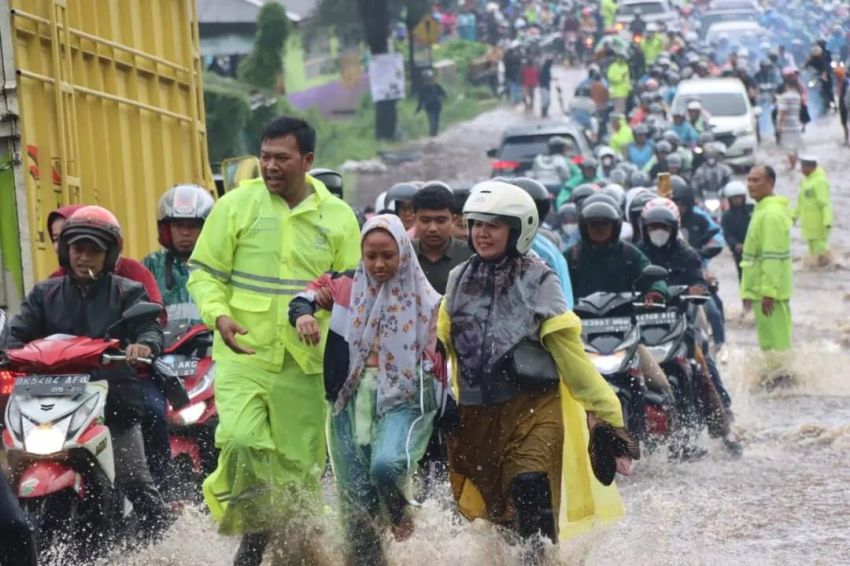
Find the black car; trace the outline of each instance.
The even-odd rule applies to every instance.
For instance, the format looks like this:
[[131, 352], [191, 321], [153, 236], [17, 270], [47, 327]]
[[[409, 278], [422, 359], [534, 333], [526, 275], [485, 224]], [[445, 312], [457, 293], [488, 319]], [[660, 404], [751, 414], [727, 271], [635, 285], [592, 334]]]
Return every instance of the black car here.
[[591, 154], [592, 149], [581, 129], [580, 125], [567, 120], [534, 122], [520, 126], [509, 128], [504, 132], [499, 146], [487, 151], [487, 156], [494, 159], [491, 176], [519, 176], [524, 175], [530, 170], [537, 155], [548, 153], [548, 140], [556, 135], [565, 139], [568, 144], [567, 154], [572, 157]]

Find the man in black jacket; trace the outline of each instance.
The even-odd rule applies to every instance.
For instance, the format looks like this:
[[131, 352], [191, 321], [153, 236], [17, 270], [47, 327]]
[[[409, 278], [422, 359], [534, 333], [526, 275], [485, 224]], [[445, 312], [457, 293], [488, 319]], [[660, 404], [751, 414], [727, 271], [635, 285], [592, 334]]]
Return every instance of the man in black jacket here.
[[[664, 268], [669, 272], [667, 283], [676, 286], [688, 286], [688, 295], [709, 295], [709, 290], [704, 275], [701, 257], [679, 235], [679, 217], [676, 205], [667, 199], [658, 198], [648, 203], [641, 216], [641, 232], [642, 240], [638, 246], [653, 264]], [[700, 344], [694, 338], [692, 345], [694, 357], [703, 365], [704, 371], [698, 376], [701, 399], [706, 411], [710, 434], [722, 438], [727, 449], [734, 454], [740, 454], [742, 449], [739, 441], [730, 430], [731, 412], [726, 408], [723, 397], [728, 395], [723, 387], [716, 365], [711, 361], [707, 352], [703, 352], [704, 344]]]
[[[76, 211], [63, 227], [59, 242], [59, 260], [67, 275], [37, 283], [23, 302], [20, 313], [12, 320], [6, 347], [17, 348], [35, 340], [55, 334], [67, 334], [101, 339], [129, 307], [148, 299], [141, 284], [112, 274], [123, 244], [120, 226], [112, 213], [100, 207], [88, 206]], [[158, 321], [152, 320], [114, 332], [115, 336], [124, 338], [128, 364], [93, 371], [92, 379], [109, 380], [105, 418], [112, 437], [117, 489], [130, 500], [139, 518], [145, 537], [156, 536], [165, 525], [167, 509], [152, 480], [145, 457], [140, 426], [142, 407], [141, 389], [132, 365], [140, 359], [157, 355], [162, 349], [163, 336]]]
[[726, 242], [733, 255], [740, 283], [742, 273], [741, 266], [743, 246], [752, 213], [752, 206], [746, 205], [747, 189], [744, 184], [738, 181], [732, 181], [726, 185], [723, 193], [729, 204], [729, 209], [722, 214], [721, 223]]

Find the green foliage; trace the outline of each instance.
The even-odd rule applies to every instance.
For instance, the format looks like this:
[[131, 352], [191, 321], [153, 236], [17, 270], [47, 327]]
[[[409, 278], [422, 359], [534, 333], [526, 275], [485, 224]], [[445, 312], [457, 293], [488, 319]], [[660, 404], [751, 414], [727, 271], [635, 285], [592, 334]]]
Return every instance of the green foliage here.
[[283, 73], [283, 53], [287, 38], [290, 32], [290, 24], [283, 6], [276, 2], [267, 2], [260, 10], [257, 21], [257, 28], [252, 51], [242, 62], [239, 66], [238, 72], [240, 79], [251, 85], [259, 88], [272, 90], [277, 87]]
[[210, 84], [215, 81], [206, 81], [204, 88], [204, 102], [206, 114], [206, 124], [209, 158], [211, 163], [216, 164], [225, 158], [245, 154], [246, 150], [244, 134], [250, 110], [248, 99], [247, 95], [239, 89], [220, 84]]
[[473, 41], [461, 39], [453, 39], [444, 42], [434, 47], [433, 55], [435, 60], [446, 59], [454, 61], [459, 74], [465, 75], [469, 67], [469, 63], [473, 60], [487, 54], [489, 47], [485, 44]]

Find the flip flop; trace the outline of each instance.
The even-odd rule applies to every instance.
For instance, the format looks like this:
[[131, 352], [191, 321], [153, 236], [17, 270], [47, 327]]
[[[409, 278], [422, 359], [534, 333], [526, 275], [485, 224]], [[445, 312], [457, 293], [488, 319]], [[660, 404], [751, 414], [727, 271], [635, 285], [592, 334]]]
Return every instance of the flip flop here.
[[640, 460], [640, 451], [639, 444], [624, 429], [617, 429], [606, 423], [602, 423], [595, 426], [591, 432], [588, 450], [594, 474], [600, 483], [607, 486], [613, 482], [616, 474], [616, 458], [621, 457], [629, 457], [635, 460]]

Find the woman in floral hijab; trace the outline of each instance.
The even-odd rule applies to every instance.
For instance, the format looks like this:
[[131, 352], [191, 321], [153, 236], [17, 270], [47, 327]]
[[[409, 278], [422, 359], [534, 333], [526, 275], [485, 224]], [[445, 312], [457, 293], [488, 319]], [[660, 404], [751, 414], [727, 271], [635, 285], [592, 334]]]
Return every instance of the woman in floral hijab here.
[[[363, 259], [353, 275], [323, 278], [295, 300], [290, 308], [290, 318], [305, 341], [316, 344], [317, 327], [309, 302], [324, 302], [320, 295], [330, 296], [334, 303], [331, 331], [347, 341], [348, 362], [346, 372], [336, 371], [338, 379], [328, 375], [330, 367], [339, 367], [338, 359], [325, 364], [326, 393], [333, 406], [329, 435], [329, 448], [339, 491], [350, 556], [355, 563], [385, 564], [378, 527], [382, 518], [387, 519], [397, 539], [403, 539], [411, 534], [413, 526], [409, 513], [409, 479], [426, 449], [432, 432], [436, 408], [434, 376], [436, 340], [436, 319], [440, 296], [431, 286], [420, 267], [410, 240], [400, 220], [394, 215], [377, 215], [363, 226], [361, 241]], [[340, 349], [328, 348], [325, 355], [339, 355]], [[347, 305], [342, 319], [341, 301]]]

